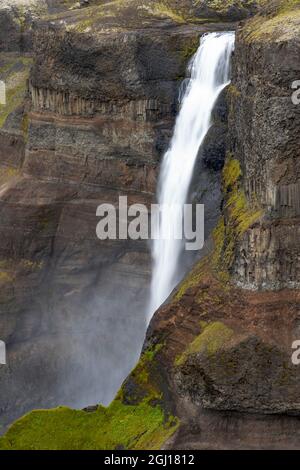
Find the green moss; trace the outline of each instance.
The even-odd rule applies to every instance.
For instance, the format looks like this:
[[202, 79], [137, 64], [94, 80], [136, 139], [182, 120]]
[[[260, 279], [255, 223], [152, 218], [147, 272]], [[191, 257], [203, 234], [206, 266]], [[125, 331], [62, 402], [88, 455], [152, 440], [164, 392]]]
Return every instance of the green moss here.
[[[10, 114], [14, 111], [23, 103], [27, 88], [27, 81], [29, 76], [29, 72], [32, 61], [31, 57], [24, 57], [11, 54], [0, 55], [0, 80], [4, 80], [6, 87], [6, 105], [0, 105], [0, 128], [2, 128]], [[21, 124], [25, 131], [26, 120]]]
[[43, 268], [44, 262], [42, 261], [36, 261], [28, 259], [23, 259], [21, 260], [20, 261], [20, 265], [25, 269], [31, 271], [39, 270]]
[[20, 5], [17, 11], [19, 24], [20, 24], [20, 30], [22, 34], [26, 29], [27, 24], [26, 17], [26, 10], [24, 6], [22, 5]]
[[234, 224], [234, 230], [237, 236], [242, 236], [251, 225], [261, 217], [262, 211], [258, 209], [253, 209], [249, 208], [248, 202], [244, 192], [242, 189], [237, 189], [239, 190], [232, 191], [229, 196], [227, 201], [226, 206], [229, 212], [230, 221]]
[[151, 369], [156, 355], [164, 345], [158, 343], [153, 349], [149, 349], [144, 352], [141, 357], [137, 365], [131, 374], [130, 378], [135, 382], [137, 386], [143, 390], [143, 395], [148, 397], [150, 401], [158, 400], [162, 398], [161, 390], [156, 386], [155, 382], [151, 376]]
[[[263, 212], [257, 203], [250, 205], [242, 188], [242, 172], [239, 161], [229, 154], [226, 159], [223, 171], [222, 183], [224, 196], [224, 203], [223, 214], [213, 232], [214, 248], [212, 253], [198, 263], [191, 272], [180, 285], [174, 299], [178, 302], [189, 289], [198, 287], [208, 273], [214, 273], [214, 277], [221, 281], [220, 288], [227, 290], [231, 274], [230, 270], [233, 264], [235, 256], [235, 250], [244, 234], [263, 214]], [[200, 295], [199, 302], [201, 303], [204, 297]], [[253, 201], [256, 198], [252, 196]]]
[[10, 114], [22, 104], [23, 99], [25, 91], [25, 85], [23, 84], [18, 84], [17, 86], [8, 90], [6, 94], [6, 105], [0, 105], [0, 128], [2, 128], [6, 121], [6, 120]]
[[222, 21], [222, 16], [218, 15], [218, 11], [216, 9], [216, 15], [212, 15], [213, 9], [208, 18], [197, 16], [197, 8], [195, 4], [186, 3], [182, 1], [166, 0], [112, 0], [105, 2], [100, 2], [83, 9], [71, 9], [67, 12], [53, 13], [44, 18], [50, 21], [57, 21], [61, 20], [65, 21], [67, 30], [83, 33], [90, 32], [92, 29], [94, 34], [103, 28], [111, 30], [122, 29], [148, 27], [151, 22], [156, 22], [157, 20], [168, 19], [175, 23], [180, 24], [192, 23], [195, 24]]
[[192, 38], [189, 43], [186, 44], [184, 50], [183, 48], [182, 55], [183, 59], [187, 60], [191, 58], [197, 51], [199, 46], [199, 38], [197, 37], [193, 38]]
[[232, 155], [228, 155], [225, 164], [223, 171], [223, 188], [225, 201], [224, 204], [224, 214], [221, 218], [213, 234], [215, 246], [213, 257], [213, 265], [220, 279], [224, 280], [228, 280], [231, 266], [234, 260], [236, 246], [246, 231], [262, 216], [263, 212], [257, 205], [250, 206], [241, 184], [242, 171], [238, 160], [234, 159]]
[[[219, 13], [225, 13], [231, 8], [237, 7], [241, 9], [243, 8], [247, 9], [251, 9], [260, 5], [264, 5], [268, 0], [206, 0], [205, 4], [209, 8]], [[195, 0], [195, 5], [199, 5], [203, 4], [203, 0]]]
[[17, 273], [21, 270], [25, 270], [28, 272], [33, 272], [42, 269], [43, 265], [43, 261], [34, 261], [26, 259], [21, 259], [15, 260], [11, 258], [2, 258], [0, 261], [0, 284], [2, 285], [6, 284], [11, 284], [15, 281], [17, 277]]
[[86, 450], [90, 449], [97, 450], [112, 450], [117, 448], [130, 449], [159, 449], [165, 441], [171, 436], [178, 426], [177, 420], [171, 417], [166, 421], [164, 413], [159, 406], [151, 406], [148, 402], [143, 402], [136, 406], [126, 406], [120, 400], [116, 400], [107, 408], [99, 407], [97, 411], [90, 413], [77, 410], [73, 410], [63, 407], [51, 410], [38, 410], [30, 413], [19, 420], [12, 426], [4, 437], [0, 439], [0, 450], [7, 450], [11, 449], [18, 450], [76, 450], [81, 449]]
[[[223, 261], [224, 259], [224, 248], [226, 237], [226, 229], [224, 217], [223, 215], [219, 220], [219, 221], [213, 233], [214, 242], [213, 263], [214, 266], [217, 266], [220, 262], [223, 256]], [[226, 259], [224, 265], [230, 265], [230, 262]]]
[[200, 263], [197, 264], [194, 268], [183, 281], [180, 285], [176, 294], [174, 298], [175, 301], [179, 301], [188, 290], [194, 287], [197, 287], [201, 281], [204, 277], [207, 271], [208, 268], [209, 270], [210, 257], [205, 257], [207, 258], [202, 259]]
[[88, 412], [61, 407], [53, 410], [36, 410], [26, 415], [14, 423], [3, 438], [0, 438], [0, 450], [20, 450], [24, 449], [29, 450], [76, 450], [80, 449], [87, 450], [112, 450], [117, 448], [138, 450], [143, 449], [159, 449], [168, 438], [175, 432], [179, 425], [178, 419], [165, 412], [158, 400], [162, 398], [162, 394], [151, 378], [151, 369], [156, 355], [163, 345], [158, 345], [153, 348], [145, 351], [136, 367], [129, 378], [137, 383], [144, 391], [143, 397], [135, 404], [126, 404], [126, 391], [124, 385], [111, 405], [107, 408], [100, 406], [93, 412]]
[[33, 17], [37, 18], [45, 15], [47, 11], [47, 7], [46, 2], [38, 0], [29, 4], [26, 2], [19, 1], [19, 5], [16, 5], [14, 9], [14, 21], [19, 25], [21, 33], [25, 32], [28, 28], [29, 30], [32, 26], [32, 19]]
[[185, 363], [189, 356], [200, 352], [204, 352], [210, 356], [214, 355], [231, 339], [234, 333], [232, 329], [220, 322], [214, 322], [207, 324], [203, 321], [201, 325], [203, 330], [200, 335], [198, 335], [182, 354], [176, 358], [175, 363], [176, 366], [180, 366]]
[[87, 32], [92, 26], [94, 22], [94, 19], [92, 18], [84, 20], [83, 20], [77, 23], [76, 24], [73, 29], [78, 32], [81, 33]]
[[241, 93], [235, 85], [231, 84], [230, 84], [227, 89], [227, 93], [232, 97], [237, 99], [241, 97]]
[[[213, 270], [216, 276], [226, 290], [226, 285], [230, 279], [230, 270], [234, 261], [236, 247], [246, 231], [264, 214], [257, 204], [251, 207], [241, 186], [242, 171], [238, 160], [234, 159], [232, 155], [228, 155], [223, 170], [223, 181], [224, 203], [223, 214], [213, 232], [214, 245], [214, 249], [211, 255], [207, 257], [199, 263], [181, 284], [174, 299], [179, 301], [188, 289], [198, 286], [207, 273]], [[204, 299], [201, 297], [200, 302]]]
[[1, 167], [0, 170], [0, 184], [2, 184], [8, 182], [10, 179], [15, 177], [19, 175], [20, 174], [20, 170], [18, 168], [12, 167]]
[[256, 17], [246, 25], [243, 32], [244, 36], [248, 42], [251, 42], [271, 39], [277, 42], [286, 41], [298, 36], [299, 31], [300, 9], [300, 0], [282, 0], [274, 4], [272, 9], [268, 13], [268, 15], [260, 15]]
[[4, 271], [0, 271], [0, 283], [3, 284], [10, 283], [14, 282], [15, 278], [14, 277], [11, 273]]
[[[98, 23], [106, 19], [116, 19], [119, 13], [128, 6], [128, 1], [120, 0], [114, 0], [99, 5], [93, 6], [75, 11], [74, 12], [73, 16], [69, 18], [70, 23], [66, 25], [67, 30], [76, 31], [74, 32], [83, 33], [88, 32], [96, 27]], [[59, 14], [55, 14], [48, 17], [49, 20], [61, 19], [65, 19], [65, 12]]]
[[223, 187], [224, 191], [227, 191], [229, 187], [233, 186], [235, 184], [242, 174], [239, 161], [233, 158], [227, 158], [223, 170]]
[[172, 8], [167, 4], [163, 2], [157, 2], [159, 3], [154, 3], [153, 8], [152, 6], [154, 15], [160, 16], [167, 17], [173, 20], [174, 22], [179, 23], [184, 23], [185, 19], [181, 13], [181, 12]]
[[279, 13], [284, 13], [289, 12], [294, 9], [300, 6], [300, 0], [282, 0], [280, 3]]

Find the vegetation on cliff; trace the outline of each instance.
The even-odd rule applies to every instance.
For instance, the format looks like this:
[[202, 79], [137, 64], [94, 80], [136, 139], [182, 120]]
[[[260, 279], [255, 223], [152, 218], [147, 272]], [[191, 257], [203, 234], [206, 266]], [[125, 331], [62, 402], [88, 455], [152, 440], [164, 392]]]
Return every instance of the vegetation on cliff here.
[[300, 25], [300, 0], [277, 0], [273, 2], [267, 2], [266, 8], [249, 22], [243, 30], [243, 35], [249, 42], [262, 40], [267, 41], [272, 39], [277, 42], [285, 41], [295, 37], [299, 31]]
[[98, 1], [96, 0], [91, 2], [87, 8], [78, 8], [78, 3], [74, 1], [66, 3], [67, 11], [50, 13], [44, 17], [53, 20], [65, 21], [68, 28], [81, 32], [97, 31], [98, 27], [107, 27], [111, 29], [119, 28], [124, 29], [135, 26], [149, 26], [149, 20], [153, 25], [157, 22], [167, 21], [179, 25], [187, 22], [198, 23], [205, 23], [213, 21], [233, 21], [250, 16], [257, 11], [264, 0], [228, 0], [224, 1], [214, 0], [196, 0], [194, 3], [189, 0], [126, 0]]
[[212, 272], [217, 278], [223, 282], [225, 287], [230, 278], [230, 272], [237, 247], [247, 229], [260, 219], [263, 213], [262, 209], [256, 205], [250, 205], [243, 189], [242, 182], [242, 172], [239, 161], [230, 154], [228, 154], [223, 170], [223, 192], [224, 196], [223, 213], [213, 233], [214, 247], [212, 253], [198, 263], [181, 284], [175, 296], [175, 300], [180, 300], [187, 291], [199, 284], [207, 272]]
[[17, 421], [8, 432], [5, 437], [0, 440], [0, 450], [7, 450], [11, 449], [18, 450], [76, 450], [80, 449], [85, 450], [140, 449], [159, 449], [163, 442], [176, 430], [176, 422], [171, 418], [166, 421], [164, 414], [159, 406], [152, 406], [148, 403], [143, 402], [136, 406], [125, 405], [117, 399], [107, 408], [99, 407], [97, 411], [87, 412], [61, 407], [57, 409], [34, 411]]
[[24, 98], [27, 90], [27, 81], [29, 76], [29, 72], [32, 61], [31, 57], [12, 54], [1, 54], [0, 59], [0, 79], [5, 83], [6, 91], [6, 104], [0, 104], [0, 128], [3, 127], [8, 116], [13, 112], [24, 102]]
[[202, 330], [200, 334], [191, 342], [183, 353], [178, 357], [175, 362], [175, 366], [180, 366], [184, 364], [188, 357], [199, 352], [204, 351], [209, 355], [214, 355], [233, 335], [233, 331], [221, 322], [216, 322], [208, 323], [201, 321], [200, 324]]
[[36, 410], [26, 415], [14, 423], [4, 437], [0, 439], [0, 450], [20, 450], [24, 449], [39, 450], [75, 450], [82, 449], [86, 450], [113, 449], [159, 449], [163, 444], [176, 430], [179, 424], [177, 419], [164, 409], [163, 394], [157, 382], [158, 369], [157, 356], [162, 345], [157, 346], [144, 352], [138, 364], [127, 381], [123, 386], [116, 398], [108, 408], [100, 406], [94, 411], [73, 410], [65, 407], [49, 410]]
[[242, 186], [242, 172], [239, 161], [235, 159], [232, 155], [228, 155], [225, 164], [223, 171], [223, 182], [224, 204], [223, 214], [214, 232], [215, 250], [213, 256], [213, 266], [226, 277], [229, 274], [234, 258], [235, 251], [244, 233], [259, 219], [263, 212], [259, 207], [250, 206]]

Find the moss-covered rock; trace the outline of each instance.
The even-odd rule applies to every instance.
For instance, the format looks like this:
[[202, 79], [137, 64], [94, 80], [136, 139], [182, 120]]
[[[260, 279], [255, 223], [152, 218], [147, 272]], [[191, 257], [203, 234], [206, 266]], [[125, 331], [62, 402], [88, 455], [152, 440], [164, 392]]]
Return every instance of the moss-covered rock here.
[[[292, 95], [300, 75], [299, 57], [300, 45], [300, 0], [274, 0], [267, 3], [263, 10], [254, 18], [249, 20], [237, 33], [235, 54], [232, 73], [232, 85], [229, 90], [230, 107], [228, 144], [234, 159], [239, 161], [243, 174], [240, 180], [241, 186], [227, 196], [226, 203], [234, 209], [224, 208], [225, 226], [231, 215], [239, 215], [238, 227], [244, 233], [235, 252], [233, 265], [231, 271], [235, 282], [243, 288], [269, 290], [300, 287], [300, 273], [297, 260], [299, 259], [299, 244], [294, 241], [299, 238], [300, 228], [299, 222], [300, 158], [299, 134], [298, 130], [300, 123], [299, 107], [293, 103]], [[245, 232], [244, 228], [248, 226], [248, 215], [239, 209], [244, 206], [245, 195], [249, 207], [255, 209], [264, 211], [262, 215]]]
[[80, 449], [88, 450], [135, 449], [159, 449], [163, 444], [176, 430], [179, 424], [179, 420], [164, 409], [163, 394], [156, 381], [154, 374], [158, 369], [156, 356], [159, 352], [161, 345], [157, 345], [156, 347], [145, 351], [136, 367], [118, 394], [116, 398], [107, 409], [100, 405], [95, 411], [89, 412], [69, 409], [65, 407], [49, 410], [36, 410], [26, 415], [14, 423], [4, 437], [0, 439], [0, 450], [20, 450], [25, 449], [40, 450], [76, 450]]
[[83, 33], [95, 33], [102, 28], [115, 30], [136, 27], [148, 27], [150, 23], [154, 26], [166, 22], [170, 25], [174, 24], [180, 25], [188, 22], [193, 23], [204, 23], [224, 21], [236, 21], [240, 19], [248, 17], [258, 11], [263, 0], [227, 0], [222, 2], [215, 0], [127, 0], [99, 1], [95, 0], [90, 2], [89, 7], [81, 9], [69, 4], [67, 11], [61, 12], [56, 11], [45, 17], [48, 20], [61, 22], [64, 21], [68, 29]]
[[299, 376], [288, 355], [282, 348], [267, 339], [263, 339], [257, 334], [244, 332], [240, 332], [237, 325], [232, 329], [219, 322], [211, 325], [210, 332], [207, 328], [189, 347], [182, 358], [176, 362], [177, 369], [176, 381], [180, 394], [190, 397], [191, 401], [209, 409], [278, 413], [288, 410], [299, 414], [300, 406], [297, 396], [297, 388], [299, 384]]
[[300, 0], [278, 0], [273, 2], [266, 2], [266, 8], [256, 17], [248, 23], [244, 29], [243, 34], [247, 41], [247, 42], [264, 41], [271, 41], [280, 42], [292, 39], [299, 32], [300, 18]]
[[225, 276], [229, 274], [231, 268], [234, 261], [235, 251], [244, 234], [253, 224], [259, 220], [263, 213], [262, 209], [252, 203], [250, 204], [245, 194], [242, 183], [242, 172], [239, 161], [229, 154], [226, 160], [223, 171], [223, 181], [224, 203], [223, 215], [220, 220], [214, 232], [215, 249], [213, 255], [213, 264], [221, 276]]
[[214, 246], [212, 252], [199, 262], [186, 277], [179, 287], [175, 295], [175, 300], [180, 300], [187, 291], [198, 285], [208, 272], [213, 271], [219, 280], [223, 282], [224, 289], [230, 280], [231, 270], [239, 244], [247, 230], [263, 216], [263, 210], [256, 204], [250, 204], [246, 197], [242, 183], [242, 170], [239, 161], [228, 153], [222, 173], [222, 185], [224, 197], [223, 212], [216, 227], [213, 232], [213, 236]]
[[[33, 60], [28, 56], [22, 56], [16, 53], [10, 54], [1, 53], [0, 56], [0, 80], [5, 83], [6, 95], [6, 104], [0, 104], [0, 129], [4, 126], [8, 116], [14, 112], [19, 107], [23, 104], [28, 88], [28, 81], [30, 68]], [[23, 121], [24, 123], [23, 129], [25, 134], [27, 131], [26, 121]]]
[[205, 351], [209, 356], [216, 354], [219, 350], [233, 335], [233, 331], [221, 322], [213, 322], [208, 324], [205, 322], [201, 322], [201, 326], [203, 331], [196, 337], [183, 353], [183, 354], [176, 359], [175, 364], [177, 366], [181, 366], [187, 361], [189, 356]]
[[151, 406], [147, 401], [135, 406], [124, 405], [120, 400], [116, 400], [107, 408], [99, 407], [97, 411], [89, 412], [73, 410], [63, 407], [51, 410], [34, 411], [17, 421], [0, 441], [0, 450], [43, 450], [47, 449], [52, 450], [94, 450], [105, 449], [110, 450], [119, 448], [126, 449], [159, 449], [164, 442], [172, 435], [178, 426], [177, 420], [170, 417], [166, 420], [162, 409], [158, 406]]

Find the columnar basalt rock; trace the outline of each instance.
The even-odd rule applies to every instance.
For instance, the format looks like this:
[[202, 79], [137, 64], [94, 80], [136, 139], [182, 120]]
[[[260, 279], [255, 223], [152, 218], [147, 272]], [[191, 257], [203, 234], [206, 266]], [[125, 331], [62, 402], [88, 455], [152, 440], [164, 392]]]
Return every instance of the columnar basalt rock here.
[[300, 76], [299, 57], [300, 44], [298, 32], [300, 13], [299, 5], [295, 2], [290, 10], [286, 10], [285, 2], [275, 3], [273, 17], [266, 17], [262, 14], [248, 23], [246, 27], [238, 32], [231, 91], [230, 138], [230, 149], [235, 158], [240, 161], [243, 175], [243, 186], [250, 204], [260, 206], [264, 214], [259, 223], [245, 233], [242, 243], [237, 249], [233, 270], [236, 281], [240, 286], [255, 289], [278, 289], [286, 287], [300, 288], [300, 267], [299, 262], [300, 250], [299, 235], [300, 223], [299, 190], [300, 166], [299, 139], [300, 107], [292, 103], [293, 82]]

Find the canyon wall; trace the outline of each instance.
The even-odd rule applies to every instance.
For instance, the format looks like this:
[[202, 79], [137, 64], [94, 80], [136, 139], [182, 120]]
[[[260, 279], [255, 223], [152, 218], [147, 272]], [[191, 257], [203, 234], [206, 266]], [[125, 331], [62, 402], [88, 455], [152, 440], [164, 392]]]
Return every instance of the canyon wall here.
[[232, 273], [239, 286], [254, 289], [280, 289], [285, 287], [300, 288], [300, 267], [299, 262], [300, 248], [299, 165], [300, 158], [299, 137], [300, 107], [291, 99], [294, 92], [293, 85], [300, 75], [299, 54], [299, 10], [285, 11], [284, 5], [276, 17], [266, 17], [261, 13], [238, 34], [237, 47], [234, 63], [233, 85], [231, 89], [231, 120], [230, 149], [232, 156], [240, 162], [245, 193], [250, 205], [259, 207], [264, 212], [260, 221], [247, 231], [237, 251]]
[[[299, 415], [299, 367], [292, 362], [292, 344], [300, 336], [298, 167], [299, 153], [299, 108], [292, 101], [292, 83], [299, 78], [299, 2], [272, 1], [256, 17], [238, 27], [232, 83], [216, 108], [214, 132], [220, 137], [220, 147], [213, 144], [213, 134], [209, 135], [195, 173], [199, 175], [203, 169], [212, 176], [207, 186], [223, 192], [215, 198], [223, 203], [211, 215], [219, 220], [207, 243], [206, 256], [193, 268], [168, 301], [155, 315], [149, 327], [140, 360], [109, 407], [96, 406], [84, 411], [76, 411], [65, 407], [32, 412], [20, 419], [0, 441], [1, 449], [158, 449], [298, 449], [300, 436]], [[66, 294], [73, 299], [70, 284], [85, 291], [83, 271], [75, 282], [66, 268], [75, 257], [70, 255], [70, 244], [81, 259], [73, 223], [66, 223], [70, 214], [78, 215], [77, 192], [87, 201], [86, 190], [94, 197], [100, 193], [106, 198], [109, 190], [116, 191], [95, 170], [89, 144], [98, 145], [95, 128], [86, 138], [86, 121], [94, 122], [93, 112], [105, 123], [110, 117], [115, 136], [131, 115], [143, 128], [139, 153], [143, 165], [156, 167], [170, 135], [176, 109], [163, 106], [173, 103], [192, 47], [190, 41], [205, 31], [233, 27], [219, 23], [207, 26], [177, 24], [176, 28], [170, 30], [170, 10], [165, 20], [156, 17], [149, 34], [132, 31], [112, 36], [122, 54], [130, 61], [132, 53], [121, 47], [125, 39], [148, 57], [143, 67], [137, 54], [130, 68], [138, 79], [122, 70], [124, 97], [110, 72], [113, 52], [105, 53], [105, 71], [99, 66], [96, 75], [87, 51], [82, 54], [78, 26], [69, 24], [68, 35], [57, 25], [46, 26], [39, 43], [40, 51], [46, 42], [51, 52], [47, 60], [36, 61], [32, 73], [31, 87], [33, 103], [22, 177], [10, 174], [13, 198], [20, 196], [23, 205], [24, 195], [20, 190], [28, 180], [27, 193], [32, 199], [33, 192], [40, 205], [45, 199], [45, 194], [62, 204], [58, 185], [72, 190], [59, 218], [58, 230], [54, 227], [54, 243], [49, 246], [49, 263], [55, 262], [52, 283], [46, 283], [57, 296], [59, 281], [67, 284]], [[151, 62], [150, 45], [159, 38], [154, 50], [167, 48], [163, 63], [174, 56], [178, 59], [167, 66], [172, 77], [166, 89], [166, 76], [162, 74], [158, 85], [151, 75], [156, 63], [149, 70], [145, 65]], [[110, 157], [117, 169], [120, 158], [117, 148], [123, 143], [134, 152], [125, 158], [136, 158], [136, 139], [120, 130], [122, 138], [113, 150], [101, 139], [103, 149], [96, 154]], [[135, 178], [134, 198], [151, 200], [154, 194], [144, 178]], [[88, 155], [86, 172], [75, 162], [78, 134]], [[79, 27], [91, 29], [93, 38], [91, 54], [100, 47], [94, 22]], [[154, 128], [159, 144], [152, 154], [145, 142], [146, 128], [152, 143]], [[115, 184], [124, 189], [123, 170], [113, 174]], [[46, 158], [38, 160], [35, 143], [49, 142], [41, 154]], [[76, 76], [81, 73], [87, 86], [80, 92]], [[192, 193], [197, 198], [202, 190], [195, 177]], [[116, 98], [115, 109], [107, 98], [112, 89]], [[90, 183], [94, 177], [97, 189], [81, 181], [81, 174]], [[33, 183], [41, 184], [39, 175], [43, 175], [42, 191], [38, 193]], [[27, 213], [25, 234], [33, 226]], [[112, 253], [103, 249], [100, 254], [111, 259]], [[90, 261], [99, 270], [94, 251]], [[70, 52], [72, 65], [63, 66]], [[158, 32], [167, 27], [169, 39]], [[98, 76], [102, 77], [103, 88], [96, 86]], [[87, 311], [84, 300], [77, 311]], [[34, 282], [41, 282], [41, 275], [33, 275]], [[108, 37], [102, 43], [110, 50]], [[128, 265], [133, 266], [133, 258], [126, 258]], [[167, 73], [159, 62], [159, 73]], [[64, 302], [64, 314], [71, 315]], [[19, 291], [28, 292], [23, 283]], [[79, 234], [84, 223], [79, 219]], [[112, 301], [115, 290], [106, 298]], [[55, 35], [61, 40], [52, 42]]]
[[[97, 22], [91, 26], [87, 24], [92, 16], [90, 8], [66, 10], [57, 2], [48, 2], [43, 11], [36, 10], [36, 2], [28, 2], [26, 13], [27, 23], [22, 23], [23, 2], [17, 2], [0, 10], [1, 21], [6, 22], [7, 14], [18, 28], [9, 32], [15, 36], [1, 36], [0, 78], [5, 81], [7, 90], [7, 105], [0, 108], [0, 221], [0, 277], [1, 289], [0, 338], [7, 343], [8, 364], [0, 369], [1, 392], [0, 401], [2, 426], [33, 408], [49, 407], [61, 404], [80, 407], [99, 402], [108, 404], [137, 360], [143, 343], [146, 326], [146, 310], [151, 262], [148, 243], [141, 241], [99, 241], [96, 236], [96, 208], [102, 203], [118, 204], [118, 196], [127, 195], [129, 203], [153, 203], [159, 161], [169, 142], [177, 110], [179, 87], [186, 73], [187, 63], [198, 45], [200, 35], [210, 30], [229, 28], [226, 24], [208, 25], [182, 24], [163, 12], [153, 13], [146, 10], [139, 19], [132, 15], [135, 4], [120, 12], [107, 10], [103, 21], [97, 6], [93, 11]], [[214, 185], [220, 186], [220, 169], [210, 172]], [[123, 28], [129, 17], [132, 24]], [[211, 225], [216, 222], [212, 214]]]

